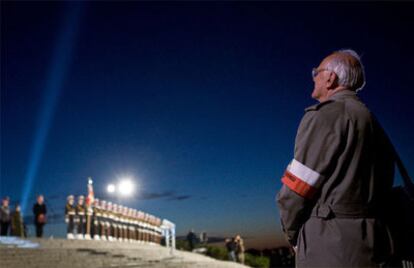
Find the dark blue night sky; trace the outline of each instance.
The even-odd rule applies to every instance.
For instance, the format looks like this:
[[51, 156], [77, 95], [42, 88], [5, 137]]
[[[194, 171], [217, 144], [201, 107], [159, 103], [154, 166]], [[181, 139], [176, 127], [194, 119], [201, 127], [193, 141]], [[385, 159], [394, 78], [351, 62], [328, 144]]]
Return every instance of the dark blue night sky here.
[[[92, 176], [97, 197], [109, 199], [177, 222], [179, 234], [184, 234], [191, 228], [216, 236], [229, 236], [238, 233], [245, 237], [247, 247], [277, 246], [281, 240], [278, 212], [273, 198], [281, 185], [280, 178], [292, 156], [296, 130], [304, 108], [315, 103], [310, 97], [313, 86], [310, 72], [325, 56], [337, 49], [352, 48], [361, 54], [366, 69], [367, 85], [360, 95], [384, 126], [411, 173], [414, 174], [414, 101], [413, 3], [354, 3], [220, 2], [123, 2], [55, 3], [1, 2], [1, 171], [0, 194], [10, 196], [13, 202], [24, 202], [26, 194], [29, 210], [37, 193], [43, 193], [53, 213], [62, 214], [67, 194], [86, 194], [87, 177]], [[106, 185], [124, 176], [132, 176], [139, 188], [134, 198], [119, 200], [109, 197], [105, 192]], [[46, 231], [51, 234], [57, 230], [51, 223]]]

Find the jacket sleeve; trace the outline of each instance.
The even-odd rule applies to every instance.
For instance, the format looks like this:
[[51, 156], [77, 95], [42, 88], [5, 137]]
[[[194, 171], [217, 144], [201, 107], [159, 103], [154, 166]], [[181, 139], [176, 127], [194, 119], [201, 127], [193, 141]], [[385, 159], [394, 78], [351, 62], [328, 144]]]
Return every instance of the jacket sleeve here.
[[318, 191], [332, 172], [336, 164], [334, 159], [336, 159], [341, 150], [341, 128], [339, 122], [329, 116], [325, 116], [321, 111], [308, 111], [303, 118], [300, 124], [296, 138], [295, 143], [294, 159], [289, 164], [282, 178], [283, 185], [277, 196], [277, 204], [279, 208], [282, 228], [290, 244], [296, 246], [297, 238], [300, 229], [309, 217], [318, 195]]

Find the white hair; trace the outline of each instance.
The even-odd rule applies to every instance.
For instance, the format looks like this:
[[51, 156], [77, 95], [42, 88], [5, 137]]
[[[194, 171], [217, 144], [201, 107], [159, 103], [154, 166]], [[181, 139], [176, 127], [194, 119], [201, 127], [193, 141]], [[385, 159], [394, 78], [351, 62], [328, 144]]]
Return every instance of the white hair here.
[[[337, 54], [336, 58], [335, 56], [327, 63], [326, 68], [336, 73], [338, 77], [338, 85], [343, 86], [352, 90], [357, 91], [362, 90], [366, 83], [365, 80], [365, 74], [364, 67], [361, 61], [360, 57], [354, 50], [350, 49], [344, 49], [333, 52], [333, 55]], [[344, 56], [351, 56], [355, 61], [349, 59], [349, 57], [342, 57]]]

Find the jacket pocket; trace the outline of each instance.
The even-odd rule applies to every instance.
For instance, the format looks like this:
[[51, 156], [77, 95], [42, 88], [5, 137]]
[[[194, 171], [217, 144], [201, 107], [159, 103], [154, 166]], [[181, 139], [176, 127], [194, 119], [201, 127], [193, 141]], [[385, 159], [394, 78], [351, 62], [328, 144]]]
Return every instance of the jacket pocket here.
[[301, 228], [299, 232], [297, 246], [297, 258], [302, 261], [306, 259], [306, 250], [307, 246], [306, 244], [306, 240], [305, 223]]

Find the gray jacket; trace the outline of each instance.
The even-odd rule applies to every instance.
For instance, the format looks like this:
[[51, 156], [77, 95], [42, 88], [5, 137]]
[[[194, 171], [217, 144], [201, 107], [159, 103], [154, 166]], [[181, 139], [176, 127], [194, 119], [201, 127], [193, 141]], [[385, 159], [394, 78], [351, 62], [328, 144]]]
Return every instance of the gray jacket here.
[[9, 222], [11, 221], [10, 208], [8, 207], [1, 206], [0, 209], [0, 221], [3, 222]]
[[298, 267], [364, 267], [375, 266], [385, 261], [392, 252], [392, 241], [387, 227], [381, 219], [381, 204], [386, 201], [393, 184], [394, 168], [393, 150], [386, 135], [371, 113], [359, 99], [354, 91], [344, 90], [333, 95], [329, 100], [307, 108], [299, 127], [295, 143], [294, 158], [287, 168], [282, 179], [283, 185], [277, 197], [283, 231], [291, 245], [297, 246], [296, 263]]

